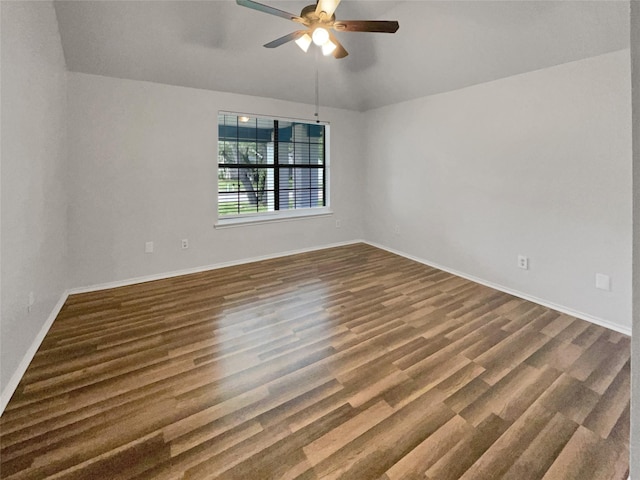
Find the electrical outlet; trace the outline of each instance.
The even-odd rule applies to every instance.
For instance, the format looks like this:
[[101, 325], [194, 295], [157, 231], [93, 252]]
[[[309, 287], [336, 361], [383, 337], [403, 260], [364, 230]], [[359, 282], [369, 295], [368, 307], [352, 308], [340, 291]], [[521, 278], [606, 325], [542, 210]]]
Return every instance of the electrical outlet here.
[[340, 220], [336, 220], [335, 223], [336, 228], [340, 228], [341, 226], [341, 222]]
[[400, 235], [400, 229], [399, 225], [395, 224], [393, 230], [395, 235]]
[[181, 248], [184, 249], [188, 249], [189, 247], [189, 243], [188, 239], [182, 239], [181, 244]]
[[154, 249], [154, 243], [151, 241], [149, 241], [145, 243], [145, 253], [153, 253]]
[[529, 267], [529, 258], [523, 255], [518, 255], [517, 259], [518, 261], [518, 266], [519, 268], [527, 270]]

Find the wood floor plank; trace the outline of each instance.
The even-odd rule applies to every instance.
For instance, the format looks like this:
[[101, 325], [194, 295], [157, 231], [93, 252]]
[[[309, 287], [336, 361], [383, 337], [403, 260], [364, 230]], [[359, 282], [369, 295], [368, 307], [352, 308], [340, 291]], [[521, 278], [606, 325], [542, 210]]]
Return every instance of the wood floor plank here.
[[548, 409], [561, 413], [578, 424], [582, 424], [595, 407], [599, 400], [599, 396], [583, 384], [571, 376], [563, 373], [541, 396], [540, 400], [545, 404]]
[[452, 448], [447, 452], [431, 467], [426, 472], [425, 477], [430, 479], [447, 480], [452, 480], [459, 479], [508, 428], [510, 423], [491, 413], [478, 424], [470, 434], [463, 438]]
[[384, 401], [379, 401], [373, 405], [324, 435], [303, 447], [305, 454], [311, 465], [315, 465], [322, 461], [377, 424], [382, 420], [390, 416], [395, 411]]
[[523, 453], [541, 430], [544, 429], [553, 416], [553, 412], [547, 410], [539, 403], [535, 403], [515, 420], [511, 425], [484, 453], [459, 479], [464, 480], [490, 480], [502, 477], [512, 465]]
[[543, 477], [543, 480], [561, 479], [575, 480], [587, 478], [611, 478], [615, 469], [616, 457], [617, 453], [613, 445], [607, 444], [600, 439], [597, 435], [580, 425]]
[[519, 457], [514, 458], [514, 462], [507, 472], [502, 476], [503, 480], [531, 480], [541, 478], [555, 460], [566, 444], [573, 435], [578, 427], [578, 425], [557, 412], [549, 423], [539, 431], [535, 439], [533, 439]]
[[630, 405], [630, 337], [364, 244], [354, 244], [118, 288], [69, 296], [0, 419], [0, 476], [9, 479], [227, 479], [488, 480], [500, 478], [508, 480], [626, 480], [628, 473]]
[[390, 480], [400, 480], [424, 478], [425, 472], [436, 462], [442, 457], [463, 438], [470, 436], [473, 430], [471, 426], [461, 417], [456, 415], [434, 433], [428, 437], [386, 471], [386, 477]]
[[[403, 407], [391, 416], [385, 418], [375, 426], [314, 467], [315, 473], [321, 478], [342, 478], [346, 479], [375, 478], [381, 475], [428, 436], [437, 430], [453, 417], [454, 413], [443, 404], [434, 403], [430, 395], [426, 394], [416, 399]], [[413, 425], [417, 428], [407, 429], [405, 425]]]
[[624, 368], [620, 371], [615, 380], [600, 398], [598, 403], [585, 420], [583, 425], [599, 435], [601, 438], [606, 439], [627, 406], [627, 393], [630, 387], [630, 361], [627, 361]]

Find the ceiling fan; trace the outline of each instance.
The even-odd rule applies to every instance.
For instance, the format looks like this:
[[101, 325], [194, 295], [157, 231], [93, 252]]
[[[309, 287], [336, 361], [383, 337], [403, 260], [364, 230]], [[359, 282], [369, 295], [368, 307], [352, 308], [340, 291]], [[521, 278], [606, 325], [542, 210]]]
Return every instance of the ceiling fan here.
[[246, 7], [265, 13], [288, 19], [305, 26], [306, 29], [296, 31], [265, 44], [265, 48], [274, 48], [293, 40], [303, 51], [307, 52], [312, 42], [321, 47], [325, 56], [332, 54], [336, 58], [345, 58], [348, 53], [330, 30], [341, 31], [358, 32], [395, 33], [399, 27], [398, 21], [336, 20], [334, 12], [341, 0], [317, 0], [316, 5], [309, 5], [303, 8], [299, 16], [250, 0], [236, 0], [237, 4]]

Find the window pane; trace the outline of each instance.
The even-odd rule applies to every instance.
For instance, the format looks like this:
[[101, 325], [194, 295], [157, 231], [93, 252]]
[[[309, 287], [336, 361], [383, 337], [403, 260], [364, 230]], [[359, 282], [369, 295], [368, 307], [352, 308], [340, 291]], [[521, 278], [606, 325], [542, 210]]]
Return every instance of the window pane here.
[[310, 152], [310, 163], [316, 165], [322, 165], [324, 162], [324, 149], [322, 144], [309, 144]]
[[294, 147], [292, 143], [286, 142], [279, 142], [278, 147], [278, 163], [282, 165], [293, 163], [293, 157]]
[[265, 192], [264, 201], [263, 199], [263, 204], [262, 204], [265, 211], [274, 211], [275, 209], [275, 192], [272, 190], [270, 190]]
[[218, 189], [219, 193], [223, 192], [227, 192], [238, 191], [238, 172], [237, 168], [231, 168], [225, 167], [219, 169], [218, 176]]
[[273, 165], [274, 163], [275, 149], [276, 151], [275, 146], [273, 142], [263, 143], [264, 153], [267, 156], [263, 159], [263, 163]]
[[278, 137], [279, 141], [284, 142], [293, 142], [293, 128], [291, 122], [279, 120], [278, 124], [279, 128], [278, 129]]
[[295, 202], [294, 191], [289, 189], [280, 189], [278, 193], [279, 202], [279, 206], [280, 210], [284, 210], [291, 209], [295, 208]]
[[224, 148], [225, 142], [223, 141], [219, 141], [218, 144], [218, 163], [226, 163], [226, 160], [224, 155], [225, 147]]
[[275, 128], [273, 119], [258, 118], [256, 124], [257, 131], [256, 134], [256, 139], [260, 141], [267, 142], [272, 142], [274, 138], [274, 130]]
[[307, 124], [301, 123], [292, 123], [293, 133], [293, 141], [297, 143], [298, 142], [303, 142], [308, 143], [309, 140]]
[[295, 143], [294, 148], [294, 164], [309, 164], [310, 154], [309, 143]]
[[323, 184], [323, 180], [322, 169], [316, 168], [295, 168], [294, 173], [293, 188], [297, 189], [322, 188]]
[[218, 195], [218, 211], [220, 216], [227, 215], [235, 215], [239, 213], [238, 208], [239, 203], [238, 200], [238, 193], [224, 192], [220, 192]]
[[237, 138], [239, 141], [248, 142], [255, 141], [257, 137], [257, 133], [256, 129], [257, 123], [256, 118], [252, 118], [245, 116], [240, 116], [237, 123], [238, 127], [238, 131]]
[[[324, 125], [313, 124], [246, 115], [219, 114], [218, 119], [218, 216], [249, 214], [291, 209], [324, 206]], [[306, 168], [294, 168], [303, 164]]]
[[267, 169], [266, 170], [265, 190], [274, 191], [275, 189], [275, 170], [271, 168]]
[[294, 170], [295, 180], [295, 188], [298, 189], [302, 188], [307, 189], [311, 187], [311, 169], [304, 168], [304, 169], [298, 168]]
[[307, 208], [311, 206], [310, 195], [310, 190], [296, 190], [295, 194], [296, 204], [296, 208]]
[[224, 115], [222, 114], [218, 116], [219, 140], [233, 139], [234, 141], [238, 137], [237, 118], [236, 116]]
[[316, 207], [323, 206], [323, 202], [324, 194], [323, 190], [319, 189], [314, 189], [310, 190], [310, 195], [311, 207]]
[[309, 138], [311, 143], [324, 143], [324, 125], [314, 124], [309, 124]]
[[234, 164], [238, 163], [237, 152], [237, 141], [225, 141], [223, 147], [223, 151], [220, 153], [223, 157], [225, 163], [230, 163]]

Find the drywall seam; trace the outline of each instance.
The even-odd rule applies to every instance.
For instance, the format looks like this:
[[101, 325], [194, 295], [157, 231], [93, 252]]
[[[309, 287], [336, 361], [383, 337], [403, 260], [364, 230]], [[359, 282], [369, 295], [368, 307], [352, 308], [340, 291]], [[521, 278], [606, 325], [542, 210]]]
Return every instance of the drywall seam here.
[[52, 310], [47, 319], [38, 333], [30, 347], [25, 354], [14, 373], [11, 377], [0, 395], [0, 416], [2, 415], [9, 401], [13, 395], [32, 360], [53, 323], [63, 306], [69, 294], [69, 290], [65, 290], [59, 300]]
[[589, 322], [615, 331], [626, 335], [631, 336], [631, 329], [603, 319], [551, 302], [539, 298], [495, 283], [486, 280], [481, 278], [458, 271], [428, 260], [423, 259], [385, 246], [374, 242], [365, 241], [363, 242], [370, 245], [409, 259], [452, 274], [472, 281], [474, 282], [532, 302]]

